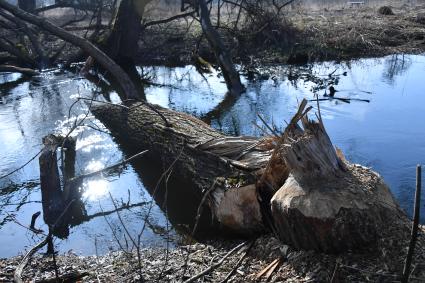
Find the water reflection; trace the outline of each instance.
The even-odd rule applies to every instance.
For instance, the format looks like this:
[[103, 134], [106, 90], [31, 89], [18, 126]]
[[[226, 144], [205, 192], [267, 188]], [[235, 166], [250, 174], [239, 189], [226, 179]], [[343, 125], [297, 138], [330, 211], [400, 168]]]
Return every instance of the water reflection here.
[[108, 182], [105, 180], [93, 180], [84, 183], [82, 188], [83, 192], [83, 198], [88, 200], [91, 201], [95, 201], [107, 196], [109, 190], [108, 189]]
[[[338, 64], [330, 62], [301, 67], [281, 66], [269, 66], [263, 70], [270, 74], [244, 81], [248, 91], [238, 98], [226, 96], [226, 86], [219, 74], [215, 73], [202, 77], [190, 66], [181, 68], [145, 67], [138, 71], [154, 79], [154, 84], [146, 89], [147, 100], [180, 111], [184, 111], [195, 115], [228, 134], [261, 136], [265, 133], [256, 126], [261, 124], [258, 114], [268, 123], [283, 129], [296, 110], [296, 104], [304, 98], [314, 99], [316, 93], [322, 98], [331, 84], [338, 90], [337, 96], [349, 99], [367, 99], [371, 102], [329, 100], [320, 102], [322, 116], [334, 144], [343, 150], [348, 159], [371, 167], [382, 174], [403, 207], [411, 213], [414, 193], [416, 163], [425, 163], [425, 134], [423, 105], [425, 105], [423, 74], [425, 70], [425, 56], [393, 56], [380, 59], [370, 59]], [[186, 205], [191, 198], [189, 185], [172, 174], [167, 183], [157, 183], [165, 169], [160, 160], [141, 160], [85, 181], [80, 188], [80, 217], [72, 220], [69, 239], [57, 243], [60, 251], [74, 250], [79, 253], [95, 254], [95, 240], [99, 253], [118, 248], [113, 234], [123, 242], [125, 237], [109, 193], [120, 207], [119, 211], [130, 231], [136, 236], [146, 218], [146, 230], [143, 235], [144, 245], [165, 245], [169, 236], [168, 219], [178, 231], [187, 225], [187, 219], [196, 214], [196, 207]], [[119, 96], [104, 84], [102, 91], [91, 82], [64, 72], [50, 71], [28, 81], [17, 75], [0, 75], [1, 102], [0, 109], [0, 175], [10, 172], [26, 162], [41, 149], [41, 138], [49, 133], [65, 134], [77, 122], [85, 117], [88, 105], [79, 101], [69, 114], [69, 109], [78, 97], [100, 93], [106, 100], [117, 101]], [[5, 256], [14, 255], [40, 240], [15, 223], [28, 223], [33, 213], [41, 210], [38, 163], [36, 159], [23, 169], [0, 181], [0, 241], [5, 244], [0, 247], [0, 255]], [[89, 115], [85, 120], [85, 126], [77, 128], [71, 135], [77, 139], [75, 170], [77, 175], [98, 170], [113, 164], [134, 153], [130, 147], [119, 146], [98, 121]], [[155, 205], [150, 209], [153, 199], [151, 195], [156, 190]], [[173, 230], [170, 237], [175, 239], [177, 234]], [[182, 210], [181, 203], [185, 203], [186, 210]], [[47, 227], [38, 223], [45, 232]]]
[[385, 70], [383, 74], [384, 79], [388, 81], [389, 83], [394, 84], [395, 82], [396, 77], [399, 76], [403, 75], [406, 71], [408, 71], [412, 63], [411, 61], [412, 61], [410, 57], [403, 54], [396, 54], [388, 57], [385, 61]]
[[[53, 133], [64, 134], [87, 113], [87, 105], [83, 102], [78, 102], [69, 114], [69, 109], [78, 96], [90, 96], [94, 89], [94, 85], [72, 74], [53, 71], [45, 73], [28, 81], [21, 81], [20, 76], [0, 75], [5, 84], [0, 85], [1, 95], [4, 104], [0, 104], [0, 176], [16, 169], [38, 153], [42, 146], [40, 141], [45, 135]], [[132, 168], [127, 166], [103, 176], [85, 180], [80, 189], [81, 196], [77, 208], [80, 212], [70, 220], [71, 229], [67, 240], [57, 242], [57, 250], [64, 252], [72, 249], [76, 253], [92, 254], [96, 252], [94, 241], [98, 241], [97, 252], [103, 253], [111, 249], [117, 249], [117, 244], [113, 239], [112, 232], [106, 221], [117, 224], [117, 214], [109, 196], [109, 191], [116, 201], [126, 196], [125, 205], [119, 205], [121, 216], [129, 220], [128, 228], [135, 231], [139, 230], [145, 204], [152, 200]], [[28, 226], [33, 213], [41, 211], [38, 160], [36, 159], [14, 174], [0, 180], [0, 228], [1, 256], [11, 256], [23, 252], [25, 248], [39, 242], [40, 238], [16, 223]], [[90, 116], [85, 119], [86, 126], [77, 128], [71, 135], [77, 139], [75, 169], [77, 176], [116, 163], [125, 157], [100, 123]], [[160, 246], [166, 244], [165, 240], [148, 227], [144, 233], [143, 244]], [[150, 216], [156, 224], [151, 228], [165, 227], [167, 222], [163, 212], [155, 205]], [[48, 231], [47, 226], [39, 220], [36, 227]], [[124, 235], [120, 232], [116, 235], [120, 240]], [[169, 237], [173, 238], [173, 231]]]
[[[422, 78], [425, 70], [425, 56], [392, 55], [384, 58], [361, 60], [338, 64], [331, 62], [299, 67], [283, 66], [273, 66], [273, 75], [266, 80], [244, 81], [248, 91], [239, 98], [225, 97], [213, 102], [213, 99], [223, 93], [223, 85], [219, 79], [209, 79], [208, 85], [194, 72], [189, 81], [196, 81], [189, 92], [180, 89], [181, 84], [170, 77], [157, 77], [157, 83], [171, 84], [178, 87], [173, 89], [152, 87], [146, 91], [148, 99], [169, 108], [192, 113], [202, 118], [215, 127], [229, 134], [264, 135], [255, 125], [261, 125], [257, 113], [261, 114], [269, 124], [275, 124], [282, 129], [294, 113], [298, 102], [303, 98], [314, 99], [316, 93], [322, 98], [329, 86], [335, 86], [339, 97], [350, 99], [349, 103], [333, 99], [321, 102], [321, 113], [334, 144], [341, 148], [350, 160], [370, 166], [384, 177], [404, 209], [410, 213], [412, 209], [415, 179], [415, 164], [425, 162], [425, 128], [420, 121], [425, 121], [425, 113], [423, 109], [425, 98], [421, 93], [425, 86]], [[191, 103], [183, 103], [182, 96], [187, 101], [194, 101], [199, 97], [199, 108], [192, 109]], [[188, 67], [173, 72], [183, 73], [188, 72]], [[155, 96], [158, 92], [162, 93], [161, 100], [156, 100]], [[206, 102], [202, 99], [209, 94], [211, 100]], [[167, 72], [157, 68], [151, 72]], [[370, 100], [370, 103], [355, 100]], [[422, 206], [422, 216], [425, 211]]]

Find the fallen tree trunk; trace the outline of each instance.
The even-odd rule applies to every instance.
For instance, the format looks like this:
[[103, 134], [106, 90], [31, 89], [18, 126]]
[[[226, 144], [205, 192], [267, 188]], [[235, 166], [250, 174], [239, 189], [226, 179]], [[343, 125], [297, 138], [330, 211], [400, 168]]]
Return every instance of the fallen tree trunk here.
[[[337, 252], [374, 244], [385, 229], [384, 223], [394, 218], [406, 219], [380, 176], [369, 169], [348, 163], [337, 154], [321, 122], [317, 123], [309, 120], [306, 116], [311, 107], [305, 108], [308, 102], [304, 100], [282, 136], [278, 138], [227, 137], [192, 116], [152, 105], [148, 106], [143, 104], [135, 105], [130, 108], [117, 105], [96, 105], [92, 110], [96, 117], [108, 127], [114, 136], [127, 145], [136, 150], [149, 149], [152, 158], [161, 157], [167, 165], [174, 165], [173, 169], [179, 177], [194, 184], [194, 193], [198, 194], [200, 200], [205, 193], [209, 210], [223, 228], [243, 234], [250, 234], [263, 230], [266, 226], [270, 227], [283, 242], [297, 249], [311, 249], [328, 252]], [[151, 106], [167, 118], [173, 126], [167, 128], [162, 119], [151, 108]], [[301, 119], [304, 129], [297, 124]], [[184, 188], [177, 188], [183, 193]]]
[[[207, 199], [208, 205], [212, 213], [223, 228], [245, 234], [249, 234], [263, 230], [261, 215], [256, 197], [255, 179], [257, 171], [265, 166], [271, 154], [273, 147], [268, 139], [260, 139], [249, 137], [227, 137], [213, 129], [203, 122], [189, 115], [169, 110], [153, 105], [136, 104], [130, 108], [113, 105], [97, 105], [92, 108], [93, 113], [101, 121], [118, 137], [135, 150], [149, 149], [149, 156], [155, 159], [163, 159], [166, 167], [173, 164], [173, 172], [184, 180], [188, 180], [196, 186], [193, 192], [200, 200], [204, 193], [214, 185]], [[167, 127], [162, 120], [150, 107], [153, 107], [164, 116], [171, 123], [172, 127]]]

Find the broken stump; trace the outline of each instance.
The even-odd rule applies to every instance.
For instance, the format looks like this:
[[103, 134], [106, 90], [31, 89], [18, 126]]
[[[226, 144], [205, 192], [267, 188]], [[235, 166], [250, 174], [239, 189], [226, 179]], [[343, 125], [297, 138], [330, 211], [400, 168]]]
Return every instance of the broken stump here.
[[317, 122], [308, 119], [304, 110], [300, 109], [299, 113], [305, 113], [298, 119], [302, 121], [303, 128], [297, 127], [297, 131], [288, 131], [281, 145], [278, 149], [290, 173], [284, 184], [274, 195], [271, 201], [271, 210], [276, 232], [281, 241], [297, 249], [303, 249], [327, 252], [339, 252], [372, 245], [376, 241], [387, 222], [398, 216], [401, 212], [389, 189], [379, 175], [368, 168], [348, 163], [334, 148], [325, 130], [321, 119]]

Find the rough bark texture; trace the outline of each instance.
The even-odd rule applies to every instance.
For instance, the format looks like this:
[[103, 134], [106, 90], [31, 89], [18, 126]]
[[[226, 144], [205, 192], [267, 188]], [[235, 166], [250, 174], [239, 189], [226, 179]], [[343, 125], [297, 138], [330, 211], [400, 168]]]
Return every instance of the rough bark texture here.
[[136, 99], [140, 96], [132, 81], [119, 65], [118, 65], [104, 53], [86, 39], [79, 37], [68, 32], [61, 28], [56, 26], [45, 19], [26, 12], [10, 4], [3, 0], [0, 0], [0, 7], [21, 19], [37, 26], [53, 34], [66, 41], [79, 47], [95, 59], [101, 66], [109, 71], [117, 81], [128, 98]]
[[297, 249], [310, 249], [327, 252], [339, 252], [347, 250], [366, 247], [376, 242], [380, 230], [384, 229], [386, 221], [391, 221], [401, 213], [388, 188], [379, 175], [366, 168], [350, 164], [348, 174], [333, 182], [326, 181], [313, 183], [299, 183], [292, 174], [282, 187], [273, 197], [271, 203], [275, 226], [281, 240]]
[[[211, 213], [224, 228], [244, 234], [260, 231], [266, 226], [272, 229], [282, 241], [298, 249], [311, 249], [329, 252], [337, 252], [373, 244], [384, 228], [385, 222], [402, 215], [388, 188], [380, 176], [368, 169], [355, 165], [351, 165], [337, 154], [320, 120], [319, 123], [308, 120], [306, 116], [311, 107], [306, 108], [307, 102], [303, 101], [298, 111], [280, 138], [259, 139], [250, 137], [227, 137], [192, 116], [159, 107], [154, 105], [136, 104], [131, 107], [105, 104], [95, 106], [92, 110], [96, 117], [108, 127], [114, 135], [137, 151], [148, 149], [152, 158], [161, 157], [167, 165], [174, 164], [174, 171], [183, 179], [195, 184], [194, 191], [200, 201], [205, 194]], [[166, 117], [172, 126], [168, 128], [152, 107]], [[301, 119], [303, 128], [297, 124]]]
[[[158, 111], [165, 116], [172, 126], [168, 128], [157, 114], [144, 104], [137, 104], [129, 108], [110, 105], [103, 105], [95, 106], [92, 110], [96, 117], [106, 125], [115, 135], [138, 151], [149, 149], [150, 156], [155, 159], [162, 158], [166, 165], [174, 164], [174, 171], [183, 179], [195, 184], [196, 194], [200, 197], [215, 184], [208, 198], [209, 207], [218, 220], [225, 228], [244, 233], [251, 233], [262, 229], [261, 219], [259, 219], [258, 203], [253, 198], [255, 190], [245, 188], [239, 191], [240, 187], [255, 183], [255, 172], [260, 168], [264, 167], [270, 156], [272, 149], [266, 140], [249, 137], [226, 137], [213, 129], [203, 122], [189, 115], [165, 109], [158, 106], [153, 106]], [[235, 198], [235, 193], [240, 201], [238, 205], [232, 202], [235, 213], [239, 215], [251, 215], [255, 221], [248, 223], [244, 217], [229, 218], [224, 210], [229, 210], [229, 202], [224, 202], [227, 197]], [[244, 231], [239, 230], [241, 226], [245, 227]], [[234, 223], [240, 221], [238, 225]]]
[[222, 71], [226, 84], [230, 93], [234, 95], [239, 94], [244, 91], [244, 87], [240, 80], [239, 74], [236, 70], [226, 48], [223, 43], [221, 38], [218, 32], [214, 28], [211, 23], [209, 12], [207, 5], [205, 0], [200, 0], [198, 1], [201, 13], [201, 23], [202, 29], [214, 52], [216, 58]]
[[[110, 35], [106, 44], [107, 54], [121, 65], [123, 63], [133, 63], [133, 59], [138, 49], [137, 44], [142, 29], [141, 22], [141, 16], [134, 3], [134, 0], [122, 0], [119, 6], [116, 18]], [[139, 1], [143, 3], [147, 1]]]
[[[386, 222], [401, 214], [397, 204], [380, 176], [369, 169], [347, 163], [339, 157], [330, 140], [321, 121], [315, 122], [308, 119], [306, 115], [309, 109], [303, 110], [306, 104], [304, 100], [300, 108], [297, 119], [291, 121], [292, 131], [285, 131], [284, 141], [275, 151], [279, 151], [290, 174], [288, 178], [280, 189], [274, 195], [271, 201], [272, 215], [277, 233], [282, 241], [298, 249], [310, 249], [328, 252], [338, 252], [366, 246], [375, 243]], [[296, 127], [298, 119], [302, 121], [303, 128]]]
[[66, 237], [69, 232], [67, 228], [63, 229], [58, 221], [60, 216], [63, 212], [66, 204], [61, 187], [59, 172], [57, 162], [57, 157], [56, 150], [58, 146], [57, 138], [54, 135], [50, 135], [43, 138], [44, 148], [39, 158], [40, 176], [40, 184], [42, 197], [43, 217], [46, 224], [53, 229], [52, 233], [61, 238]]

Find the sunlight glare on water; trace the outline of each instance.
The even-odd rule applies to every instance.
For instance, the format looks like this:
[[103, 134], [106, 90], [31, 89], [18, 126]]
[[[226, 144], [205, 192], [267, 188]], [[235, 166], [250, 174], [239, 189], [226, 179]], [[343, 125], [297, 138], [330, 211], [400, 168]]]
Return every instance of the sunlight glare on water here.
[[108, 188], [109, 183], [105, 180], [100, 179], [98, 180], [91, 180], [84, 183], [82, 188], [83, 192], [83, 199], [87, 199], [90, 201], [94, 201], [98, 200], [103, 197], [107, 197], [109, 189]]

